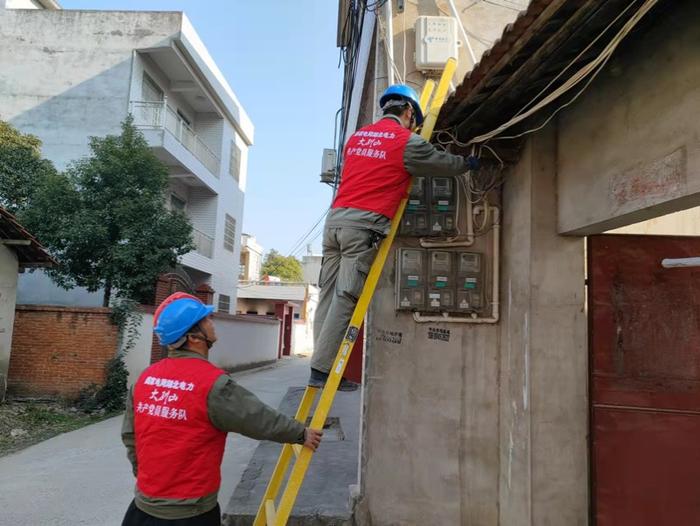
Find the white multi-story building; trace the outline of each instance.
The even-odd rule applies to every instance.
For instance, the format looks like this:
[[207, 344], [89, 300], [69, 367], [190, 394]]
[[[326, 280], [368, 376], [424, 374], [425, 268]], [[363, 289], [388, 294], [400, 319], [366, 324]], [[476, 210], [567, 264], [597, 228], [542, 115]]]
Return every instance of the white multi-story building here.
[[[188, 214], [194, 229], [195, 250], [182, 257], [181, 264], [195, 285], [206, 283], [216, 291], [215, 302], [235, 305], [240, 255], [240, 237], [246, 180], [248, 149], [253, 143], [253, 124], [185, 15], [180, 12], [99, 11], [62, 10], [55, 0], [0, 0], [0, 117], [24, 132], [38, 136], [43, 142], [43, 154], [60, 169], [89, 153], [88, 137], [119, 133], [121, 123], [130, 112], [158, 157], [170, 167], [169, 205]], [[24, 277], [20, 286], [20, 301], [100, 304], [101, 296], [78, 290], [65, 293], [52, 290], [46, 278], [36, 274]]]
[[261, 269], [263, 261], [263, 247], [257, 241], [255, 237], [249, 234], [243, 233], [242, 236], [239, 281], [258, 281], [261, 277]]

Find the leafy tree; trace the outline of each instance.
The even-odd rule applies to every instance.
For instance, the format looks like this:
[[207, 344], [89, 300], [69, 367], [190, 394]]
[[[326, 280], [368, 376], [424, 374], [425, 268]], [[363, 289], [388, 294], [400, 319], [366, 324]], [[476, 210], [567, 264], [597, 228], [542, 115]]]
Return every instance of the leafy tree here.
[[273, 248], [265, 257], [261, 270], [262, 275], [274, 276], [278, 277], [284, 281], [295, 282], [303, 282], [303, 273], [301, 263], [293, 256], [283, 256]]
[[56, 175], [56, 170], [50, 161], [41, 158], [41, 141], [35, 136], [21, 133], [8, 123], [0, 121], [0, 205], [16, 215], [28, 207], [34, 193], [44, 179]]
[[153, 153], [142, 135], [133, 125], [133, 120], [130, 116], [122, 125], [121, 135], [90, 139], [91, 156], [75, 162], [64, 174], [53, 173], [43, 178], [34, 192], [29, 206], [22, 211], [20, 218], [59, 259], [60, 265], [48, 271], [56, 283], [66, 288], [82, 286], [93, 292], [105, 288], [104, 305], [108, 306], [114, 288], [124, 297], [139, 300], [149, 295], [157, 276], [175, 264], [178, 256], [186, 253], [192, 249], [190, 224], [184, 214], [166, 208], [165, 194], [168, 182], [168, 169]]

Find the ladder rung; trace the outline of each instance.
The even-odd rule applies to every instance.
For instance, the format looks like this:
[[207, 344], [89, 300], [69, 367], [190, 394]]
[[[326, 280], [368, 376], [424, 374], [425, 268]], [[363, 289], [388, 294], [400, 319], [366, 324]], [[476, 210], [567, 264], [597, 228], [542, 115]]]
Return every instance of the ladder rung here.
[[297, 457], [300, 455], [303, 446], [299, 444], [294, 444], [293, 443], [292, 448], [296, 457]]
[[265, 501], [265, 509], [267, 526], [277, 526], [276, 521], [276, 516], [277, 514], [275, 509], [274, 502], [271, 498]]

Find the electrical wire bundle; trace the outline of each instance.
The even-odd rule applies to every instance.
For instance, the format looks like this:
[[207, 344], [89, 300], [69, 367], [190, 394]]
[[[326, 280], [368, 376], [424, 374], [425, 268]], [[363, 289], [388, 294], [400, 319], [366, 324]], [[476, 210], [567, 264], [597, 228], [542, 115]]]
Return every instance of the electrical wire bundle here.
[[[542, 129], [561, 111], [575, 102], [590, 85], [603, 69], [619, 45], [638, 23], [652, 8], [659, 0], [645, 0], [623, 25], [607, 44], [598, 56], [586, 64], [573, 74], [557, 88], [547, 94], [547, 91], [575, 64], [629, 11], [638, 4], [640, 0], [633, 0], [575, 57], [542, 89], [509, 120], [493, 130], [473, 138], [466, 143], [460, 142], [456, 139], [456, 127], [451, 130], [437, 130], [436, 135], [446, 134], [450, 137], [450, 141], [438, 140], [439, 144], [444, 145], [454, 144], [459, 146], [480, 145], [485, 147], [487, 142], [493, 140], [515, 139]], [[540, 125], [522, 132], [508, 136], [500, 135], [506, 130], [524, 121], [582, 83], [584, 85], [566, 102], [555, 109], [550, 114]]]

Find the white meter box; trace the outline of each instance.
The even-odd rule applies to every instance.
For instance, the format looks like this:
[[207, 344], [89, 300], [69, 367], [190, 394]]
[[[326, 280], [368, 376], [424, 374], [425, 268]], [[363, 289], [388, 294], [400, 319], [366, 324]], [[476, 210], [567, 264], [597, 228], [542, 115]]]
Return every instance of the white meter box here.
[[455, 18], [446, 16], [419, 16], [416, 21], [415, 27], [416, 39], [416, 51], [415, 56], [417, 69], [422, 71], [429, 70], [442, 70], [448, 58], [458, 58], [457, 22]]

